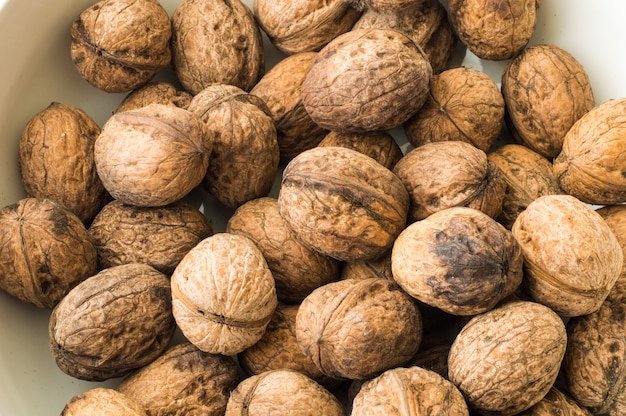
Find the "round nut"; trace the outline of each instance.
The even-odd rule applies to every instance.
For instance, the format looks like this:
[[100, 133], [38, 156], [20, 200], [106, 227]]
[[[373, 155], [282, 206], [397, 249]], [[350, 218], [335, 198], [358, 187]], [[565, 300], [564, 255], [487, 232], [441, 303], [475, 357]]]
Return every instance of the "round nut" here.
[[192, 96], [189, 92], [179, 89], [171, 83], [162, 81], [152, 81], [130, 92], [117, 107], [113, 112], [116, 113], [137, 109], [144, 107], [150, 104], [169, 104], [180, 108], [187, 109], [192, 98]]
[[518, 414], [520, 416], [551, 416], [561, 414], [572, 416], [592, 416], [592, 413], [584, 407], [582, 407], [571, 397], [562, 391], [555, 384], [549, 391], [543, 399], [529, 409]]
[[146, 412], [140, 404], [117, 390], [110, 388], [96, 387], [76, 395], [70, 399], [62, 411], [61, 416], [91, 416], [97, 414], [107, 414], [119, 416], [147, 416]]
[[403, 155], [401, 148], [390, 133], [385, 131], [358, 133], [348, 133], [335, 131], [331, 131], [322, 139], [318, 146], [329, 146], [344, 147], [358, 151], [372, 158], [382, 165], [389, 169], [393, 168]]
[[[601, 215], [616, 237], [621, 247], [624, 255], [624, 260], [626, 257], [626, 205], [614, 205], [612, 206], [605, 206], [595, 210], [596, 212]], [[626, 297], [626, 259], [622, 264], [622, 270], [620, 276], [611, 290], [607, 298], [616, 299], [622, 297]]]

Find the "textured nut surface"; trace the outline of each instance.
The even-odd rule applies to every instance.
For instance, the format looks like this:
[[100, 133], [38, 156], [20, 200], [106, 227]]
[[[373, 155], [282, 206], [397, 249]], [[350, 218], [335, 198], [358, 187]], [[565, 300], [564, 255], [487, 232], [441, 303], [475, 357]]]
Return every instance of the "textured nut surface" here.
[[161, 81], [152, 81], [130, 92], [114, 110], [115, 113], [136, 109], [152, 104], [167, 104], [186, 109], [191, 101], [192, 96], [189, 92], [180, 89], [169, 82]]
[[390, 133], [385, 131], [358, 133], [349, 133], [334, 131], [330, 131], [317, 146], [333, 146], [344, 147], [358, 151], [372, 158], [382, 165], [389, 169], [393, 169], [395, 165], [403, 155], [401, 148]]
[[350, 279], [369, 278], [373, 277], [384, 278], [389, 280], [393, 280], [391, 265], [391, 259], [390, 252], [378, 258], [367, 261], [363, 261], [343, 262], [341, 270], [341, 279]]
[[462, 329], [455, 339], [451, 347], [449, 357], [449, 379], [461, 390], [470, 406], [485, 414], [513, 415], [529, 408], [542, 399], [555, 382], [565, 353], [567, 338], [565, 327], [560, 317], [548, 307], [534, 302], [514, 301], [503, 305], [471, 319]]
[[147, 414], [141, 405], [117, 390], [110, 388], [96, 387], [76, 395], [70, 399], [62, 411], [61, 416], [91, 416], [97, 414], [105, 415], [107, 414], [119, 416], [147, 416]]
[[277, 304], [274, 279], [261, 252], [252, 240], [242, 236], [228, 233], [217, 233], [199, 243], [181, 261], [171, 277], [173, 314], [180, 329], [188, 340], [205, 352], [228, 355], [236, 354], [256, 343], [263, 335]]
[[53, 309], [49, 322], [50, 351], [61, 371], [77, 378], [91, 381], [99, 381], [122, 376], [153, 361], [164, 352], [173, 336], [176, 325], [171, 310], [171, 292], [168, 278], [149, 265], [135, 263], [108, 268], [85, 280], [71, 290]]
[[[626, 205], [615, 205], [611, 206], [604, 206], [595, 211], [600, 214], [616, 237], [622, 249], [624, 256], [623, 256], [626, 260]], [[626, 296], [626, 261], [623, 261], [622, 270], [620, 276], [615, 283], [608, 296], [608, 298], [617, 298]]]
[[555, 415], [572, 416], [592, 416], [592, 413], [586, 408], [581, 406], [571, 397], [554, 385], [542, 400], [524, 412], [519, 413], [520, 416], [551, 416]]
[[51, 200], [34, 198], [26, 198], [0, 209], [0, 289], [23, 301], [41, 308], [52, 308], [77, 284], [96, 273], [97, 269], [97, 253], [95, 244], [81, 220], [66, 208]]
[[525, 286], [529, 293], [535, 300], [548, 306], [562, 315], [571, 317], [590, 313], [598, 309], [609, 293], [621, 273], [623, 261], [623, 252], [616, 237], [602, 217], [591, 208], [577, 199], [569, 195], [547, 195], [534, 200], [518, 217], [512, 227], [512, 232], [523, 250], [525, 269]]

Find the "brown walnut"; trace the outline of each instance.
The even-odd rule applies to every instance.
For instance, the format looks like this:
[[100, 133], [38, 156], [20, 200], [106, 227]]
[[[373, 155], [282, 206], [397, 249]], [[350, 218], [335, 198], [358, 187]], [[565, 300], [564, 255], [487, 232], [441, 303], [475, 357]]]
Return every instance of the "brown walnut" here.
[[569, 416], [592, 416], [592, 413], [586, 408], [581, 406], [571, 397], [560, 389], [555, 384], [549, 391], [543, 399], [533, 406], [525, 411], [518, 413], [518, 416], [552, 416], [556, 415]]
[[[622, 248], [624, 260], [626, 257], [626, 205], [614, 205], [610, 206], [605, 206], [595, 210], [599, 214], [600, 214], [614, 234]], [[626, 296], [626, 259], [623, 264], [621, 273], [610, 292], [607, 298], [615, 299]]]
[[168, 82], [162, 81], [152, 81], [130, 92], [115, 109], [114, 113], [137, 109], [152, 104], [167, 104], [186, 109], [191, 101], [192, 96], [189, 92], [180, 89]]
[[389, 169], [393, 168], [403, 155], [403, 152], [393, 136], [389, 132], [385, 131], [357, 133], [349, 133], [345, 132], [331, 131], [322, 139], [318, 146], [333, 146], [344, 147], [358, 151], [372, 158], [382, 165]]
[[70, 399], [62, 411], [60, 416], [92, 416], [97, 414], [104, 415], [129, 416], [147, 416], [147, 414], [142, 406], [134, 400], [113, 388], [95, 387], [82, 393], [77, 394]]

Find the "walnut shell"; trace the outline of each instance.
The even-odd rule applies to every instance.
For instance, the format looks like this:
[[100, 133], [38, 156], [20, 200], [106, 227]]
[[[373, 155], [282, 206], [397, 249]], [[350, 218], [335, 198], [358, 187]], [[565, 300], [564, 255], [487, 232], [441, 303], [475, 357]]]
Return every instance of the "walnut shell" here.
[[193, 96], [185, 90], [181, 90], [171, 83], [163, 81], [152, 81], [130, 92], [117, 107], [113, 112], [116, 113], [137, 109], [152, 104], [168, 104], [185, 109], [186, 110]]
[[430, 92], [424, 105], [403, 126], [408, 140], [414, 147], [418, 147], [426, 143], [442, 141], [461, 141], [469, 143], [486, 153], [499, 137], [504, 123], [505, 106], [504, 99], [497, 84], [486, 74], [477, 69], [461, 67], [446, 70], [431, 77]]
[[321, 414], [327, 416], [345, 416], [345, 412], [338, 399], [326, 389], [305, 375], [296, 371], [287, 369], [269, 371], [244, 379], [231, 394], [228, 400], [225, 416], [245, 416], [289, 414], [305, 416], [317, 416]]
[[333, 146], [344, 147], [358, 151], [372, 158], [382, 165], [389, 169], [393, 168], [403, 155], [401, 148], [390, 133], [385, 131], [358, 133], [351, 133], [331, 131], [322, 139], [318, 146]]
[[165, 274], [170, 276], [181, 259], [199, 242], [213, 234], [212, 226], [202, 212], [192, 205], [181, 200], [162, 207], [140, 207], [124, 204], [119, 201], [112, 201], [103, 208], [94, 219], [89, 228], [89, 232], [95, 241], [98, 254], [98, 262], [100, 269], [128, 263], [146, 263]]
[[95, 387], [72, 397], [68, 402], [62, 411], [61, 416], [82, 416], [105, 415], [128, 416], [147, 416], [147, 414], [142, 406], [132, 399], [115, 389], [102, 387]]
[[626, 202], [626, 156], [623, 150], [626, 145], [626, 137], [621, 133], [626, 122], [623, 115], [626, 110], [626, 97], [607, 101], [595, 107], [579, 119], [565, 135], [561, 152], [554, 161], [554, 173], [561, 188], [566, 192], [589, 204], [604, 205], [610, 205]]
[[173, 314], [179, 327], [186, 338], [203, 351], [216, 354], [232, 355], [241, 352], [261, 339], [277, 305], [274, 279], [261, 252], [253, 241], [243, 236], [226, 233], [218, 233], [205, 239], [190, 251], [179, 264], [171, 277]]
[[567, 51], [553, 44], [532, 45], [527, 48], [506, 65], [501, 76], [501, 90], [507, 107], [507, 121], [514, 138], [543, 156], [551, 160], [559, 154], [563, 145], [564, 137], [575, 122], [593, 108], [595, 102], [589, 78], [583, 66]]
[[222, 83], [236, 86], [246, 91], [250, 90], [263, 75], [265, 68], [265, 57], [260, 29], [256, 22], [253, 14], [246, 4], [239, 0], [220, 1], [216, 0], [203, 1], [193, 0], [183, 0], [178, 5], [171, 16], [172, 32], [172, 61], [177, 78], [186, 90], [195, 95], [213, 83]]
[[278, 197], [279, 212], [293, 233], [306, 245], [324, 254], [340, 260], [349, 261], [374, 259], [386, 253], [391, 247], [395, 239], [405, 226], [408, 207], [408, 195], [400, 180], [390, 171], [371, 158], [357, 151], [341, 147], [317, 147], [301, 153], [288, 164], [284, 170]]
[[296, 319], [296, 338], [301, 348], [308, 357], [312, 359], [321, 371], [329, 377], [351, 379], [364, 379], [406, 362], [417, 352], [422, 336], [422, 324], [420, 311], [410, 297], [391, 281], [379, 278], [351, 279], [330, 283], [317, 289], [304, 299], [299, 308]]
[[49, 322], [49, 344], [52, 355], [60, 369], [67, 374], [76, 378], [91, 381], [100, 381], [122, 376], [153, 361], [165, 351], [174, 334], [176, 326], [172, 315], [170, 283], [167, 277], [150, 266], [136, 263], [112, 267], [102, 271], [77, 285], [53, 309]]
[[449, 357], [449, 379], [461, 390], [470, 406], [483, 414], [513, 415], [529, 408], [541, 400], [548, 392], [556, 380], [566, 350], [567, 336], [565, 326], [561, 318], [548, 307], [534, 302], [522, 301], [513, 301], [474, 317], [465, 325], [456, 337], [451, 347]]
[[470, 144], [459, 141], [434, 142], [423, 145], [408, 152], [396, 165], [393, 171], [404, 184], [410, 196], [409, 220], [414, 221], [423, 219], [434, 213], [447, 208], [462, 206], [478, 209], [494, 218], [500, 214], [506, 188], [506, 182], [501, 172], [487, 157], [486, 153]]
[[97, 253], [95, 243], [80, 219], [65, 207], [51, 200], [34, 198], [25, 198], [14, 204], [6, 206], [0, 210], [0, 289], [22, 301], [32, 304], [40, 308], [53, 308], [74, 286], [97, 272]]
[[94, 120], [83, 110], [68, 104], [54, 102], [38, 113], [28, 121], [20, 137], [18, 159], [21, 178], [24, 189], [29, 196], [37, 198], [48, 198], [64, 205], [79, 217], [86, 224], [91, 220], [105, 203], [107, 195], [103, 185], [97, 173], [94, 160], [94, 150], [95, 142], [101, 130]]
[[420, 47], [402, 33], [389, 29], [361, 29], [348, 32], [338, 36], [326, 45], [318, 54], [314, 60], [301, 87], [302, 103], [311, 117], [318, 125], [329, 130], [359, 132], [389, 130], [401, 125], [422, 106], [427, 97], [432, 70], [428, 58]]
[[119, 391], [142, 405], [149, 416], [166, 415], [200, 414], [210, 416], [220, 416], [224, 414], [229, 394], [237, 386], [240, 381], [237, 365], [231, 357], [203, 352], [189, 342], [185, 341], [168, 348], [164, 353], [151, 363], [137, 370], [122, 380], [118, 387]]
[[268, 195], [274, 183], [278, 169], [280, 156], [276, 128], [270, 111], [263, 100], [233, 85], [213, 84], [195, 95], [187, 109], [195, 114], [205, 123], [207, 134], [213, 144], [209, 166], [202, 184], [222, 204], [230, 208], [235, 208], [247, 201]]
[[439, 344], [424, 348], [426, 345], [422, 345], [415, 356], [411, 358], [411, 360], [404, 365], [407, 367], [417, 366], [428, 370], [433, 371], [438, 374], [447, 379], [448, 375], [448, 357], [451, 345], [447, 343], [445, 344]]
[[484, 1], [480, 0], [450, 0], [448, 4], [448, 17], [451, 25], [459, 38], [473, 54], [482, 59], [493, 60], [505, 60], [513, 57], [525, 48], [534, 32], [537, 20], [537, 12], [539, 5], [539, 0], [519, 0], [515, 1], [495, 0]]
[[[612, 206], [607, 206], [596, 209], [596, 212], [601, 215], [609, 227], [613, 232], [622, 248], [624, 260], [626, 257], [626, 205], [614, 205]], [[607, 298], [614, 299], [626, 296], [626, 259], [623, 263], [621, 273], [617, 281], [616, 281]]]
[[352, 6], [358, 10], [373, 10], [378, 12], [391, 11], [401, 11], [415, 7], [421, 4], [425, 0], [347, 0]]
[[83, 78], [93, 86], [110, 93], [128, 92], [150, 81], [159, 70], [170, 64], [171, 56], [170, 42], [172, 35], [169, 15], [157, 0], [101, 0], [81, 12], [79, 17], [73, 22], [71, 29], [71, 57], [75, 66]]
[[206, 172], [213, 143], [205, 137], [205, 128], [203, 122], [191, 112], [178, 107], [161, 104], [152, 104], [142, 108], [114, 114], [105, 123], [95, 145], [95, 165], [102, 182], [113, 198], [127, 204], [139, 206], [163, 206], [180, 200], [201, 183]]
[[350, 30], [354, 23], [360, 17], [360, 12], [350, 6], [347, 1], [337, 0], [324, 1], [316, 0], [253, 0], [253, 6], [254, 14], [261, 28], [267, 35], [271, 43], [280, 51], [289, 55], [305, 52], [311, 52], [318, 51], [336, 37]]
[[575, 400], [555, 386], [553, 386], [542, 400], [530, 408], [525, 411], [518, 413], [518, 416], [552, 416], [556, 415], [569, 416], [592, 416], [592, 413], [584, 407], [581, 407]]
[[375, 277], [393, 280], [391, 265], [391, 253], [389, 252], [379, 258], [367, 261], [351, 261], [343, 262], [342, 265], [340, 278], [343, 280], [348, 279], [362, 279]]
[[466, 402], [458, 388], [444, 377], [432, 371], [415, 366], [407, 368], [396, 368], [385, 371], [380, 375], [364, 383], [354, 398], [351, 415], [356, 416], [366, 415], [397, 416], [409, 414], [416, 415], [444, 414], [451, 416], [469, 416], [469, 412]]
[[525, 268], [525, 285], [528, 292], [535, 300], [548, 306], [563, 316], [572, 317], [591, 313], [599, 309], [621, 273], [623, 261], [623, 252], [616, 237], [602, 217], [586, 204], [569, 195], [547, 195], [534, 200], [518, 217], [512, 227], [512, 232], [522, 249]]

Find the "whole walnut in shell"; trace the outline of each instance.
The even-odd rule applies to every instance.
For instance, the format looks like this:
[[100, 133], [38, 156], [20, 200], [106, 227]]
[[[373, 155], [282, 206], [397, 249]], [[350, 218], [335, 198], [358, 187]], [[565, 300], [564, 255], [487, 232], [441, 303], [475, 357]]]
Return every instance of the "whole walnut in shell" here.
[[170, 282], [166, 276], [149, 265], [134, 263], [108, 268], [88, 278], [73, 288], [53, 309], [49, 322], [50, 351], [58, 366], [65, 373], [76, 378], [91, 381], [100, 381], [122, 376], [153, 361], [165, 351], [173, 336], [176, 326], [172, 313]]
[[501, 76], [501, 90], [507, 107], [507, 122], [514, 138], [543, 156], [551, 160], [559, 154], [563, 145], [564, 137], [576, 121], [593, 108], [595, 102], [589, 78], [584, 68], [569, 52], [554, 44], [540, 44], [528, 47], [506, 65]]
[[565, 393], [555, 385], [549, 391], [544, 398], [530, 408], [525, 411], [518, 413], [518, 416], [552, 416], [556, 415], [563, 416], [592, 416], [592, 413], [584, 407], [581, 407], [575, 400]]
[[54, 102], [29, 120], [23, 130], [19, 143], [18, 161], [22, 183], [25, 191], [30, 197], [51, 199], [65, 206], [78, 216], [84, 223], [88, 223], [105, 203], [107, 195], [103, 185], [97, 173], [94, 158], [94, 150], [95, 142], [101, 130], [94, 120], [83, 110], [68, 104]]
[[[622, 256], [626, 259], [626, 205], [613, 205], [611, 206], [605, 206], [595, 210], [599, 214], [600, 214], [614, 234], [622, 248], [624, 256]], [[626, 295], [626, 260], [622, 264], [622, 270], [620, 276], [609, 293], [608, 298], [615, 299], [622, 297]]]
[[392, 135], [386, 131], [355, 133], [331, 131], [322, 139], [318, 146], [329, 146], [344, 147], [358, 151], [372, 158], [382, 165], [389, 169], [393, 168], [403, 155], [402, 150]]
[[511, 230], [523, 250], [525, 269], [525, 287], [533, 299], [550, 307], [563, 316], [570, 317], [588, 314], [598, 310], [608, 295], [621, 273], [623, 261], [623, 251], [615, 235], [602, 217], [589, 206], [570, 195], [547, 195], [534, 200], [517, 218]]
[[128, 92], [150, 81], [159, 70], [170, 64], [171, 58], [170, 42], [172, 35], [169, 15], [157, 0], [101, 0], [82, 11], [80, 15], [73, 23], [71, 29], [71, 59], [82, 77], [92, 85], [107, 92], [113, 93]]
[[72, 397], [61, 412], [61, 416], [82, 416], [105, 415], [128, 416], [147, 416], [147, 414], [142, 406], [133, 399], [118, 391], [112, 388], [100, 387], [95, 387]]
[[163, 206], [180, 200], [201, 183], [206, 172], [213, 143], [205, 137], [204, 123], [194, 114], [184, 109], [164, 104], [151, 104], [139, 109], [113, 114], [104, 125], [95, 145], [95, 166], [104, 186], [113, 198], [127, 204], [139, 206]]
[[144, 107], [150, 104], [162, 104], [171, 105], [185, 109], [187, 108], [192, 98], [191, 94], [185, 90], [182, 90], [169, 82], [161, 81], [152, 81], [130, 92], [115, 109], [114, 113], [132, 110]]
[[250, 90], [263, 75], [265, 68], [265, 58], [261, 33], [251, 10], [241, 0], [183, 0], [178, 5], [171, 16], [172, 32], [172, 61], [177, 78], [186, 90], [195, 95], [213, 83], [222, 83], [236, 86], [246, 91]]
[[348, 32], [338, 36], [321, 49], [313, 62], [301, 87], [302, 103], [311, 117], [318, 125], [329, 130], [363, 132], [392, 129], [402, 124], [423, 105], [427, 97], [432, 70], [429, 60], [421, 48], [405, 35], [397, 31], [389, 29], [361, 29]]
[[541, 400], [548, 392], [556, 380], [565, 353], [567, 338], [565, 326], [561, 318], [548, 307], [534, 302], [522, 301], [513, 301], [474, 317], [460, 330], [451, 347], [448, 361], [449, 371], [449, 378], [462, 392], [471, 408], [475, 409], [481, 414], [514, 415], [529, 408]]
[[384, 278], [389, 280], [393, 280], [391, 265], [391, 256], [389, 252], [377, 259], [366, 261], [348, 261], [342, 263], [341, 274], [341, 279], [350, 279], [369, 278], [373, 277]]
[[63, 206], [49, 199], [25, 198], [14, 204], [3, 207], [0, 211], [0, 289], [22, 301], [32, 304], [40, 308], [52, 308], [75, 286], [97, 272], [97, 253], [95, 243], [82, 222], [76, 215]]
[[277, 301], [274, 279], [261, 252], [253, 241], [246, 237], [228, 233], [217, 233], [207, 238], [191, 249], [179, 264], [171, 277], [173, 314], [179, 327], [186, 338], [203, 351], [216, 354], [232, 355], [241, 352], [261, 339], [277, 305]]
[[211, 416], [219, 416], [224, 414], [229, 394], [240, 382], [237, 365], [231, 357], [203, 352], [189, 342], [185, 341], [171, 346], [152, 362], [132, 373], [121, 381], [117, 389], [143, 406], [149, 416], [199, 414]]
[[623, 151], [626, 145], [626, 137], [622, 134], [625, 123], [624, 113], [626, 109], [626, 97], [607, 101], [593, 108], [579, 119], [571, 128], [564, 137], [561, 151], [554, 161], [554, 173], [561, 188], [569, 194], [576, 197], [586, 203], [600, 205], [610, 205], [626, 202], [626, 155]]

